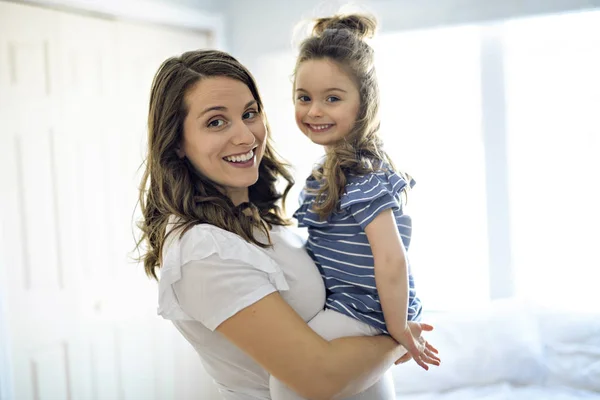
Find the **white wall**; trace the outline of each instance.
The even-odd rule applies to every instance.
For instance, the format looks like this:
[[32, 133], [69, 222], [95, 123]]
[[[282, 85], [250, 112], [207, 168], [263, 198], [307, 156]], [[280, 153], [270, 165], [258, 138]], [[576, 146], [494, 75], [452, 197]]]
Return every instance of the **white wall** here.
[[222, 12], [226, 4], [226, 1], [214, 0], [160, 0], [158, 1], [167, 2], [173, 4], [207, 12], [213, 12], [217, 13]]
[[[382, 32], [387, 32], [451, 24], [460, 24], [478, 21], [486, 21], [546, 13], [550, 13], [600, 7], [600, 0], [547, 0], [541, 1], [525, 0], [368, 0], [360, 0], [351, 2], [362, 6], [375, 13], [379, 19]], [[300, 19], [335, 13], [343, 5], [350, 2], [338, 0], [321, 1], [315, 0], [264, 0], [249, 2], [242, 0], [229, 0], [223, 11], [226, 16], [227, 36], [231, 51], [250, 67], [261, 54], [291, 49], [290, 40], [292, 29]]]
[[226, 37], [224, 19], [222, 12], [223, 3], [216, 0], [17, 0], [16, 3], [26, 3], [59, 10], [93, 14], [131, 21], [157, 24], [177, 28], [195, 30], [210, 33], [213, 47], [226, 49], [227, 45], [224, 41]]

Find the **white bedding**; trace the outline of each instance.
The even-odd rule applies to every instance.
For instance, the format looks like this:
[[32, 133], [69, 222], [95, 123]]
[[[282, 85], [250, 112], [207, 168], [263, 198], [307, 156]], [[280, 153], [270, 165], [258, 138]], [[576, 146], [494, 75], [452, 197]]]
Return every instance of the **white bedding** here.
[[600, 400], [600, 314], [588, 314], [574, 311], [564, 312], [542, 310], [516, 300], [497, 301], [489, 307], [476, 311], [460, 311], [427, 316], [426, 320], [437, 328], [426, 337], [440, 350], [442, 365], [427, 372], [411, 362], [392, 368], [398, 400], [571, 400], [586, 399]]
[[506, 384], [499, 384], [480, 387], [469, 387], [446, 392], [429, 392], [422, 394], [402, 394], [397, 396], [397, 400], [500, 400], [579, 400], [583, 399], [596, 400], [600, 400], [600, 392], [593, 392], [574, 389], [566, 387], [545, 387], [535, 386], [517, 387]]

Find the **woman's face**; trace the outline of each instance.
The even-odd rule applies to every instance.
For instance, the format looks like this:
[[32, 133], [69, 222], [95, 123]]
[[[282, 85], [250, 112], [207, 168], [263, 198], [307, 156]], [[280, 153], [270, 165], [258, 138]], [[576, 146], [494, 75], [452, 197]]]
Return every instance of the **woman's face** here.
[[258, 105], [248, 87], [243, 82], [227, 77], [213, 77], [201, 79], [188, 93], [185, 98], [188, 111], [184, 124], [183, 140], [178, 152], [180, 157], [186, 157], [199, 172], [224, 189], [225, 194], [237, 205], [248, 200], [248, 188], [258, 180], [258, 168], [264, 153], [267, 139], [266, 128], [263, 117], [258, 111]]

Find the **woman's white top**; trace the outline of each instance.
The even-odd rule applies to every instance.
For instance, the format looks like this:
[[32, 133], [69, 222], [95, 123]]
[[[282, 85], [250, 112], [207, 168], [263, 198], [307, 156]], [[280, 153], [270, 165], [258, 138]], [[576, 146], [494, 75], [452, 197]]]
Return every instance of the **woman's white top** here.
[[324, 308], [325, 291], [322, 279], [314, 263], [305, 251], [304, 242], [291, 228], [275, 226], [270, 233], [273, 247], [264, 249], [249, 243], [237, 235], [208, 224], [200, 224], [190, 229], [180, 238], [174, 232], [168, 239], [163, 251], [163, 263], [160, 270], [158, 314], [172, 322], [199, 354], [206, 370], [213, 377], [224, 399], [232, 400], [269, 399], [269, 375], [262, 367], [214, 329], [223, 322], [241, 310], [251, 305], [274, 291], [279, 291], [284, 300], [307, 322]]

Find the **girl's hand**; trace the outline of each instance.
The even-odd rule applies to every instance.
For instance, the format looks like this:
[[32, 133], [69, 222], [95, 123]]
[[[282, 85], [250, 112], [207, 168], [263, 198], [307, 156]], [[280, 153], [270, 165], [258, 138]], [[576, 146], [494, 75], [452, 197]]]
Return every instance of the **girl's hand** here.
[[401, 333], [398, 338], [394, 337], [397, 341], [407, 349], [407, 353], [395, 362], [396, 365], [407, 362], [412, 358], [419, 365], [426, 370], [429, 368], [427, 364], [439, 366], [440, 364], [440, 360], [438, 356], [438, 350], [424, 339], [421, 335], [423, 331], [433, 331], [433, 326], [423, 323], [409, 321], [404, 332]]

